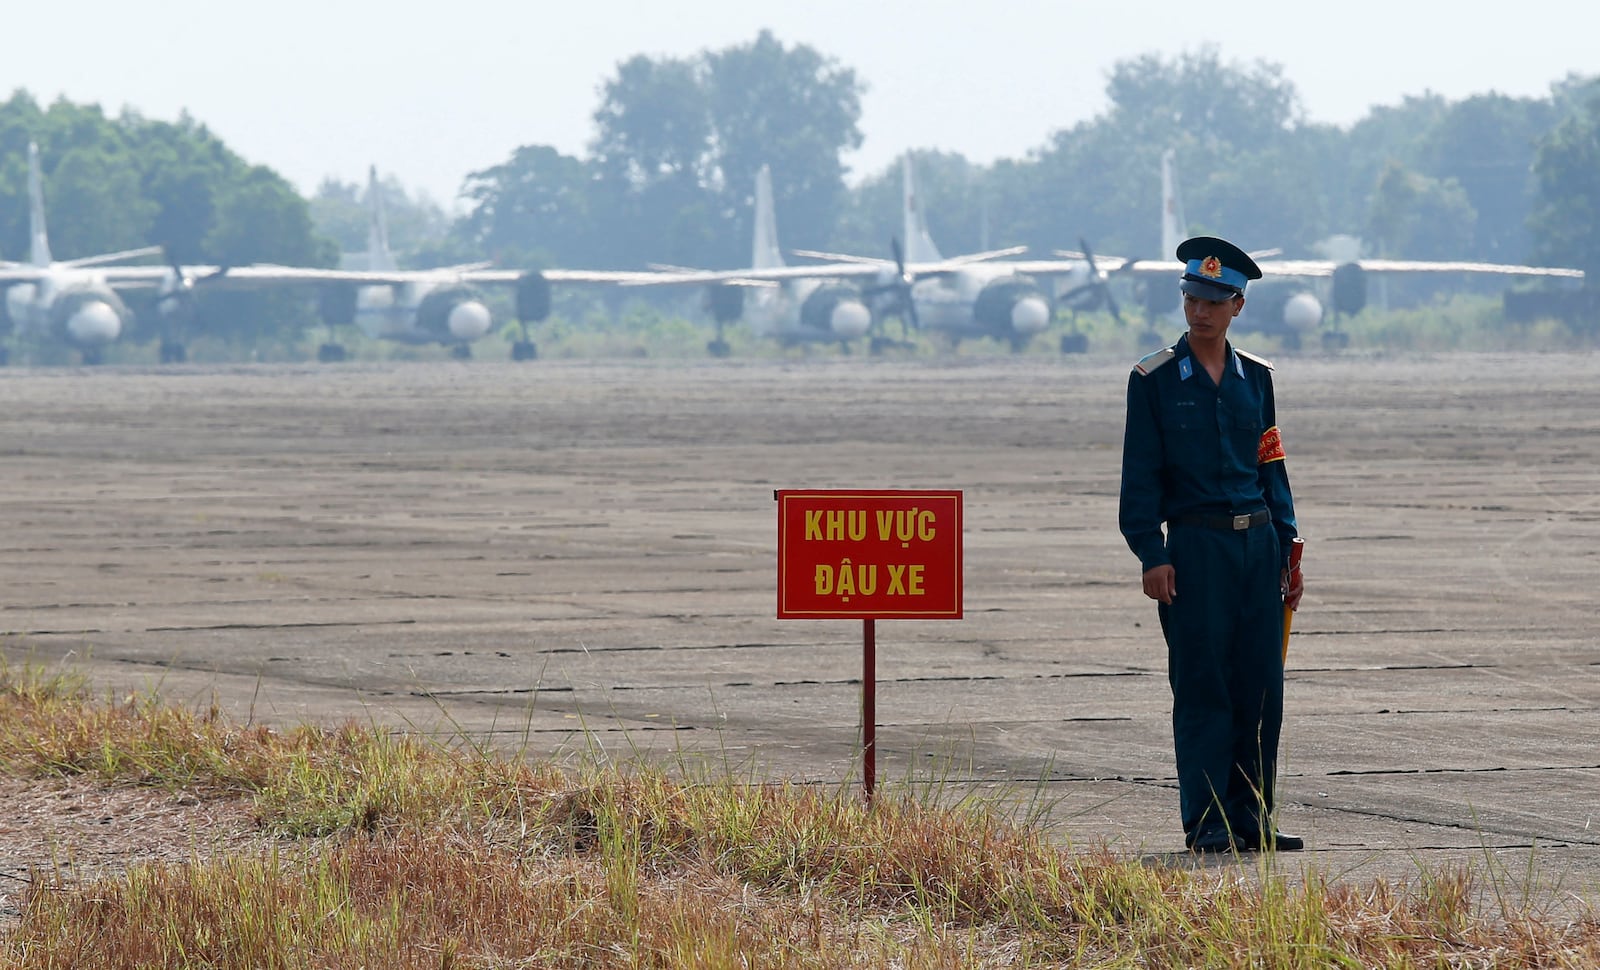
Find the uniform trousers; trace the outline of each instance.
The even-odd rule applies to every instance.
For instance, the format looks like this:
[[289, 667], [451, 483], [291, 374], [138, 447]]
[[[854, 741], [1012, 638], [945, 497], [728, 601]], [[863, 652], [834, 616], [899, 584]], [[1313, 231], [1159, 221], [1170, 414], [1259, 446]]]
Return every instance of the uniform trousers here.
[[1229, 838], [1250, 839], [1267, 829], [1273, 805], [1273, 785], [1283, 708], [1281, 557], [1276, 531], [1269, 522], [1249, 529], [1235, 530], [1170, 524], [1167, 550], [1174, 569], [1177, 594], [1171, 604], [1157, 604], [1168, 653], [1169, 680], [1173, 695], [1173, 725], [1182, 824], [1189, 847]]

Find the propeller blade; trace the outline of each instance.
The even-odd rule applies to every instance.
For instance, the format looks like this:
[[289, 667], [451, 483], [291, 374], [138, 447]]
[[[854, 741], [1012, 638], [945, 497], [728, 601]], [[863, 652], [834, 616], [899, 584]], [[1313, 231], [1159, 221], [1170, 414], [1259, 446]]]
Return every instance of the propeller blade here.
[[1108, 310], [1113, 319], [1119, 327], [1126, 326], [1122, 316], [1118, 305], [1109, 287], [1102, 283], [1101, 286]]
[[1090, 282], [1086, 285], [1096, 288], [1104, 301], [1108, 311], [1118, 326], [1126, 326], [1113, 292], [1100, 272], [1092, 248], [1087, 240], [1080, 237], [1080, 245], [1090, 270]]
[[1083, 256], [1087, 262], [1091, 271], [1095, 278], [1099, 277], [1098, 268], [1093, 251], [1086, 239], [1080, 237], [1080, 245], [1082, 248]]
[[921, 330], [921, 325], [912, 290], [914, 279], [906, 270], [902, 243], [898, 237], [891, 237], [891, 249], [897, 272], [897, 289], [899, 293], [899, 300], [903, 323], [908, 323], [912, 329]]

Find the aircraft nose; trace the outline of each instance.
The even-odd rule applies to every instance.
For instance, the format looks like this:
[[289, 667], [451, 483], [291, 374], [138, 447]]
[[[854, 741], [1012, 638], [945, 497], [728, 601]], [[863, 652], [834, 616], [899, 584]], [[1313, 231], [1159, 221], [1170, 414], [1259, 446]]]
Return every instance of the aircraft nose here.
[[1012, 327], [1017, 333], [1032, 334], [1043, 330], [1049, 322], [1050, 312], [1048, 304], [1041, 298], [1036, 296], [1028, 296], [1017, 301], [1012, 307], [1011, 316]]
[[82, 345], [95, 345], [108, 343], [117, 339], [122, 325], [121, 318], [113, 308], [103, 301], [93, 300], [83, 304], [66, 320], [66, 329], [73, 342]]
[[852, 339], [864, 335], [870, 326], [871, 314], [861, 302], [853, 300], [843, 300], [835, 306], [830, 316], [830, 327], [834, 335], [842, 339]]
[[487, 333], [491, 324], [491, 314], [484, 304], [475, 300], [467, 300], [451, 308], [447, 323], [450, 334], [454, 339], [464, 341], [476, 340]]

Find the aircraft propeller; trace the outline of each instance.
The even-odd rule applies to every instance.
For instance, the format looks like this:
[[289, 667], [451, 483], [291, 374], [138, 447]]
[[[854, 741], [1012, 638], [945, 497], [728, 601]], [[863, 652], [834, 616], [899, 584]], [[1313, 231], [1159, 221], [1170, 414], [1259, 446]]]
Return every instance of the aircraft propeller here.
[[868, 297], [887, 292], [896, 294], [891, 308], [900, 315], [903, 329], [921, 330], [921, 326], [912, 292], [915, 277], [906, 270], [903, 245], [898, 237], [891, 237], [891, 251], [895, 265], [894, 280], [863, 288], [862, 295]]
[[156, 304], [157, 310], [165, 325], [160, 348], [160, 358], [163, 363], [181, 363], [187, 358], [182, 339], [184, 330], [194, 319], [198, 311], [196, 287], [204, 282], [224, 276], [228, 271], [228, 266], [220, 266], [205, 273], [191, 274], [169, 253], [167, 257], [172, 276], [161, 285]]
[[1092, 249], [1086, 239], [1079, 238], [1082, 254], [1088, 265], [1089, 277], [1088, 281], [1061, 294], [1060, 302], [1070, 302], [1074, 297], [1085, 293], [1092, 294], [1096, 303], [1103, 303], [1110, 314], [1119, 327], [1124, 325], [1119, 306], [1113, 293], [1107, 283], [1106, 277], [1100, 272]]

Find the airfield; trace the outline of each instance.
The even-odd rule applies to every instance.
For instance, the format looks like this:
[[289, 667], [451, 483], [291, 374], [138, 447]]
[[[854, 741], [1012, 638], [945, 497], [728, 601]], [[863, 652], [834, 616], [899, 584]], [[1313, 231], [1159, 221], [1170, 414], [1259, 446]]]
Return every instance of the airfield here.
[[[9, 662], [66, 663], [106, 690], [156, 689], [184, 705], [219, 703], [236, 719], [281, 724], [374, 721], [545, 758], [653, 759], [690, 774], [857, 785], [862, 624], [775, 619], [776, 488], [961, 488], [965, 501], [965, 619], [877, 623], [879, 786], [986, 796], [1043, 816], [1065, 840], [1158, 860], [1180, 848], [1164, 645], [1115, 522], [1126, 358], [1029, 356], [1013, 358], [470, 362], [0, 371], [5, 486], [0, 562], [0, 646]], [[1310, 851], [1278, 860], [1355, 880], [1466, 865], [1555, 904], [1600, 903], [1600, 462], [1600, 356], [1573, 354], [1291, 357], [1278, 360], [1278, 407], [1304, 536], [1307, 591], [1290, 646], [1279, 796], [1283, 829], [1306, 837]]]

